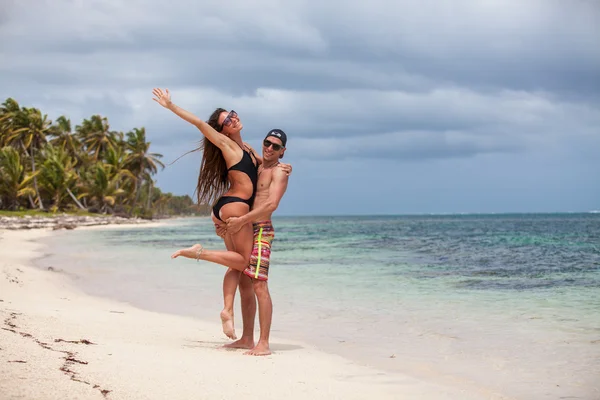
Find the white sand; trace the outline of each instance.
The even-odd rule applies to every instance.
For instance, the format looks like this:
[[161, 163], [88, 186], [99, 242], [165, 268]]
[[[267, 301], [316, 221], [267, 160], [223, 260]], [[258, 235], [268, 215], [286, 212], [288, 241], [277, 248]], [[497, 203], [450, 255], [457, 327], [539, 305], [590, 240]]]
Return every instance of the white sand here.
[[[144, 311], [125, 304], [88, 296], [73, 286], [67, 277], [58, 272], [44, 271], [28, 266], [29, 261], [40, 254], [43, 246], [33, 241], [52, 232], [43, 230], [30, 231], [0, 231], [0, 374], [0, 399], [181, 399], [471, 399], [503, 399], [499, 395], [443, 386], [402, 375], [390, 374], [353, 363], [337, 356], [320, 352], [305, 344], [272, 337], [273, 355], [266, 357], [244, 356], [242, 350], [226, 350], [219, 347], [225, 342], [219, 325], [188, 318]], [[62, 342], [58, 339], [69, 341], [89, 340], [92, 344]]]

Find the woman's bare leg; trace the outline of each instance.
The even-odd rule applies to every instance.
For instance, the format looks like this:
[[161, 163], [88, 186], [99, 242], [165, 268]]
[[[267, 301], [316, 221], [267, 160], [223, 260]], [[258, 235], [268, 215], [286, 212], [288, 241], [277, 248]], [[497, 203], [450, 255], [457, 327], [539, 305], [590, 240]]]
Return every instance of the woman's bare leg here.
[[[235, 251], [223, 250], [212, 250], [204, 249], [199, 243], [188, 248], [179, 250], [172, 254], [171, 258], [183, 257], [216, 263], [243, 272], [248, 266], [253, 243], [253, 232], [252, 225], [249, 223], [244, 226], [236, 233], [231, 236], [232, 241]], [[248, 206], [244, 203], [237, 202], [227, 204], [221, 208], [221, 218], [225, 221], [230, 217], [239, 216], [248, 212]]]
[[[229, 267], [224, 276], [223, 283], [223, 291], [224, 307], [220, 314], [221, 321], [224, 334], [231, 339], [235, 340], [237, 337], [235, 333], [234, 322], [234, 303], [237, 286], [241, 272], [240, 272]], [[234, 251], [235, 249], [231, 235], [227, 235], [224, 239], [225, 244], [228, 251]]]
[[227, 348], [232, 348], [251, 349], [255, 347], [254, 338], [254, 327], [257, 308], [257, 303], [251, 279], [247, 276], [243, 274], [240, 274], [239, 287], [241, 302], [243, 329], [242, 335], [240, 339], [223, 346]]
[[[221, 314], [221, 318], [225, 334], [232, 339], [237, 339], [233, 328], [234, 324], [234, 315], [233, 311], [235, 296], [242, 272], [233, 268], [229, 268], [224, 277], [223, 284], [223, 290], [224, 308]], [[250, 254], [252, 250], [253, 236], [252, 230], [249, 235], [238, 232], [234, 235], [228, 234], [225, 237], [226, 244], [228, 243], [227, 249], [248, 257], [244, 262], [244, 269], [248, 266]], [[236, 209], [233, 207], [223, 207], [221, 211], [221, 218], [226, 221], [226, 219], [243, 210]], [[238, 341], [231, 343], [235, 347], [244, 347], [253, 344], [253, 337], [250, 343]], [[240, 288], [240, 295], [243, 296], [242, 303], [248, 300], [248, 292], [246, 289], [243, 294]], [[248, 305], [242, 304], [242, 307], [251, 308], [253, 304], [256, 310], [256, 300], [252, 297], [252, 304]], [[242, 318], [248, 319], [244, 312], [250, 310], [242, 310]], [[244, 339], [249, 339], [245, 336]]]
[[[234, 324], [233, 310], [235, 295], [239, 281], [241, 271], [245, 270], [248, 266], [253, 243], [253, 232], [251, 224], [248, 224], [234, 234], [225, 236], [225, 243], [227, 251], [204, 250], [201, 245], [198, 244], [186, 249], [179, 250], [172, 255], [172, 258], [183, 257], [213, 262], [229, 267], [229, 269], [225, 274], [223, 282], [223, 286], [224, 308], [220, 315], [224, 332], [230, 339], [236, 339]], [[248, 206], [244, 203], [230, 203], [222, 207], [221, 212], [221, 218], [224, 222], [228, 218], [243, 215], [249, 211]], [[216, 224], [221, 222], [213, 216], [213, 220]], [[255, 299], [252, 298], [255, 310]]]
[[233, 251], [219, 250], [210, 250], [203, 248], [200, 244], [196, 244], [191, 247], [179, 250], [172, 254], [171, 258], [184, 257], [186, 258], [207, 261], [225, 266], [241, 272], [247, 268], [248, 258], [242, 256], [238, 253]]

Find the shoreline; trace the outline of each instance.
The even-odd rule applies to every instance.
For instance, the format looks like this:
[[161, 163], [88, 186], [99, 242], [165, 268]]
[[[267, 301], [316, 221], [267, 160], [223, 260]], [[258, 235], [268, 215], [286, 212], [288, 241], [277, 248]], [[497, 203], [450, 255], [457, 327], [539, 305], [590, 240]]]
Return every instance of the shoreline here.
[[44, 253], [43, 245], [35, 241], [52, 234], [50, 229], [31, 230], [4, 230], [0, 239], [0, 254], [2, 273], [0, 280], [0, 317], [3, 322], [0, 336], [0, 391], [10, 398], [63, 399], [76, 398], [142, 399], [155, 398], [230, 398], [242, 396], [253, 398], [328, 398], [361, 399], [367, 397], [382, 399], [403, 397], [426, 399], [461, 399], [506, 398], [472, 393], [403, 375], [389, 373], [357, 364], [338, 356], [321, 352], [306, 344], [272, 337], [273, 355], [265, 357], [244, 356], [242, 350], [224, 350], [220, 325], [188, 317], [156, 313], [104, 298], [93, 297], [84, 293], [59, 272], [41, 270], [31, 265], [31, 260]]
[[64, 214], [55, 214], [57, 215], [39, 216], [0, 216], [0, 229], [11, 230], [50, 229], [56, 230], [61, 229], [67, 229], [69, 230], [81, 227], [116, 225], [146, 225], [162, 221], [162, 219], [152, 220], [147, 220], [139, 218], [129, 218], [114, 216], [83, 216]]
[[8, 216], [0, 215], [0, 230], [16, 230], [49, 229], [56, 230], [63, 229], [70, 230], [78, 228], [101, 227], [128, 225], [134, 226], [139, 225], [147, 227], [161, 225], [170, 221], [185, 218], [211, 218], [208, 216], [200, 216], [196, 215], [182, 216], [175, 216], [151, 219], [146, 219], [135, 217], [123, 217], [111, 215], [79, 215], [62, 213], [60, 214], [50, 214], [46, 216], [34, 216], [30, 215], [18, 216]]

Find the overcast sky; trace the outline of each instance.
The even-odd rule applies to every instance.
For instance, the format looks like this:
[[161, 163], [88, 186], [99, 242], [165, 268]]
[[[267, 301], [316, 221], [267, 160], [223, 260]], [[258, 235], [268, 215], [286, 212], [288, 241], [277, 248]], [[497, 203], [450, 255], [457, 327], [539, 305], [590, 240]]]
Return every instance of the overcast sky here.
[[[53, 119], [66, 114], [75, 124], [94, 114], [108, 116], [112, 129], [124, 131], [145, 126], [152, 151], [162, 153], [166, 164], [197, 144], [200, 132], [152, 101], [152, 87], [170, 88], [175, 103], [206, 119], [216, 107], [236, 110], [244, 123], [243, 138], [259, 151], [262, 138], [270, 128], [282, 128], [289, 136], [285, 160], [294, 166], [288, 190], [277, 214], [281, 215], [383, 214], [473, 212], [587, 211], [600, 209], [600, 2], [596, 0], [529, 0], [441, 1], [372, 0], [367, 2], [282, 0], [211, 1], [183, 0], [0, 0], [0, 101], [12, 96], [24, 106], [38, 106]], [[201, 153], [192, 153], [157, 174], [157, 184], [163, 191], [191, 195], [195, 189]]]

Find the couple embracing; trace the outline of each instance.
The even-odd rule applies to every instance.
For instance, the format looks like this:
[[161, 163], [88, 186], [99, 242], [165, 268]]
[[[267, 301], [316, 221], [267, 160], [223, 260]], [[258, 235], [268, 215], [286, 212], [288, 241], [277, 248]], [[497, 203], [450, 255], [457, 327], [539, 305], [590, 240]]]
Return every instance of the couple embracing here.
[[[241, 139], [243, 125], [236, 112], [219, 108], [215, 110], [206, 122], [173, 103], [168, 90], [153, 89], [154, 100], [180, 117], [198, 128], [204, 136], [202, 147], [203, 153], [197, 188], [199, 204], [213, 204], [212, 217], [218, 235], [223, 238], [227, 250], [208, 250], [199, 243], [173, 253], [172, 258], [181, 256], [192, 259], [208, 261], [228, 267], [223, 280], [224, 310], [220, 313], [224, 333], [232, 339], [237, 339], [234, 327], [233, 309], [236, 290], [239, 285], [242, 311], [243, 331], [241, 338], [224, 347], [248, 349], [246, 355], [270, 355], [269, 338], [272, 315], [272, 304], [267, 284], [271, 246], [275, 233], [270, 219], [286, 190], [292, 166], [279, 162], [286, 150], [287, 136], [281, 129], [274, 129], [268, 132], [262, 143], [262, 156]], [[254, 343], [254, 325], [258, 301], [260, 335], [258, 343]]]

